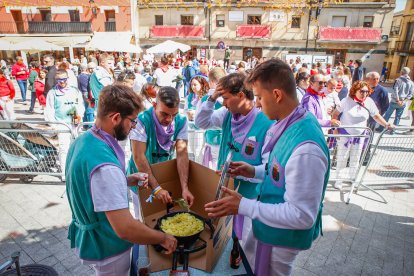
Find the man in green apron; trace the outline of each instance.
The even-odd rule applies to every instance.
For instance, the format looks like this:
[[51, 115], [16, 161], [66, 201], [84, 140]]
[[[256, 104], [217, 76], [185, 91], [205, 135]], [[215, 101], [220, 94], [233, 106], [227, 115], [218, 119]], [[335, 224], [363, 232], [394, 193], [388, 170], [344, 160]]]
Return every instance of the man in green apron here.
[[241, 214], [252, 219], [252, 230], [249, 234], [244, 250], [246, 256], [256, 275], [291, 275], [294, 260], [299, 252], [310, 248], [313, 241], [321, 234], [323, 200], [329, 176], [330, 162], [329, 151], [321, 129], [315, 117], [300, 106], [296, 94], [294, 77], [290, 67], [282, 61], [277, 59], [272, 59], [257, 66], [245, 82], [252, 85], [254, 93], [261, 104], [263, 112], [271, 119], [277, 120], [269, 130], [264, 145], [263, 153], [270, 153], [265, 170], [261, 171], [246, 162], [231, 165], [230, 173], [235, 175], [254, 176], [264, 179], [258, 187], [259, 196], [255, 199], [249, 199], [235, 192], [223, 187], [224, 192], [230, 195], [220, 200], [206, 204], [206, 211], [210, 217], [226, 216], [232, 214]]
[[116, 140], [125, 140], [130, 131], [136, 124], [136, 117], [139, 111], [143, 109], [143, 105], [140, 99], [130, 88], [120, 85], [113, 85], [104, 87], [100, 94], [97, 119], [93, 127], [74, 141], [69, 150], [66, 165], [67, 195], [72, 214], [72, 221], [68, 230], [68, 238], [83, 264], [92, 265], [98, 275], [128, 275], [131, 262], [130, 258], [132, 243], [149, 244], [161, 244], [169, 254], [175, 250], [177, 242], [174, 237], [148, 227], [132, 217], [128, 205], [127, 186], [136, 186], [139, 181], [147, 181], [146, 177], [136, 174], [125, 176], [125, 166], [124, 153]]

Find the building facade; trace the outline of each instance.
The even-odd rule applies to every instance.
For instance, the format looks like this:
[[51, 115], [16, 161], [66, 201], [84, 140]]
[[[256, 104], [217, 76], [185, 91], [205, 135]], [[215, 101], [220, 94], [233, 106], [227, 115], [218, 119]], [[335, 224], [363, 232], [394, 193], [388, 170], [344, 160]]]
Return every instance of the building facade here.
[[391, 80], [399, 77], [401, 69], [406, 66], [412, 70], [410, 77], [414, 78], [414, 33], [414, 1], [407, 1], [406, 5], [404, 10], [395, 14], [393, 18], [390, 36], [390, 41], [385, 62], [388, 69], [388, 76]]
[[345, 62], [351, 59], [363, 59], [366, 70], [380, 70], [386, 52], [393, 14], [396, 0], [366, 1], [362, 0], [334, 1], [321, 0], [299, 1], [293, 1], [291, 5], [283, 1], [240, 1], [156, 1], [138, 0], [138, 7], [139, 37], [141, 48], [146, 49], [167, 39], [172, 39], [190, 45], [192, 49], [191, 54], [200, 57], [213, 57], [217, 59], [223, 59], [224, 55], [223, 45], [229, 45], [232, 51], [232, 60], [246, 60], [249, 56], [264, 57], [278, 57], [283, 58], [289, 54], [297, 54], [332, 55], [335, 61]]
[[[3, 1], [0, 5], [0, 38], [14, 43], [36, 38], [40, 38], [52, 43], [65, 47], [64, 53], [60, 52], [54, 53], [58, 57], [65, 57], [73, 59], [74, 56], [86, 52], [81, 46], [90, 39], [94, 32], [108, 32], [108, 34], [116, 32], [132, 32], [136, 24], [133, 17], [135, 14], [130, 12], [136, 10], [133, 5], [136, 1], [102, 0], [73, 0], [67, 1], [57, 0], [53, 1], [49, 0], [44, 1], [32, 0], [11, 0], [9, 1]], [[0, 54], [2, 58], [11, 55], [3, 50]]]

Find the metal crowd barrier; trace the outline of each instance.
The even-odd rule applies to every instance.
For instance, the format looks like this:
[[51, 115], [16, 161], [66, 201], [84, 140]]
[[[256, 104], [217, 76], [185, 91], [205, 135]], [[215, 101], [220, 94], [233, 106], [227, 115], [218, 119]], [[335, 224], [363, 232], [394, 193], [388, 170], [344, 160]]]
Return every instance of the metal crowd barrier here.
[[[371, 155], [366, 166], [364, 167], [360, 178], [355, 184], [356, 193], [361, 186], [380, 196], [384, 203], [387, 203], [386, 199], [372, 188], [372, 184], [384, 186], [384, 185], [397, 184], [407, 185], [407, 187], [412, 187], [414, 184], [414, 127], [396, 127], [396, 129], [392, 132], [386, 130], [381, 133], [373, 145]], [[371, 188], [367, 185], [371, 184]]]
[[356, 186], [361, 169], [370, 146], [372, 142], [373, 136], [371, 129], [364, 127], [342, 126], [341, 127], [323, 128], [328, 147], [330, 151], [331, 164], [330, 177], [330, 181], [334, 183], [351, 183], [351, 189], [347, 196], [346, 203], [349, 203], [352, 194]]
[[[64, 173], [61, 168], [61, 164], [59, 156], [66, 148], [66, 152], [74, 138], [74, 134], [70, 126], [64, 123], [39, 121], [8, 121], [2, 120], [0, 123], [0, 181], [4, 181], [7, 177], [14, 176], [19, 177], [22, 182], [28, 183], [32, 182], [34, 177], [38, 175], [49, 175], [64, 178]], [[66, 159], [63, 155], [62, 158]]]
[[189, 159], [201, 164], [202, 162], [203, 155], [203, 151], [205, 143], [204, 134], [205, 136], [205, 130], [200, 129], [196, 129], [196, 128], [190, 125], [189, 124], [188, 135], [188, 149]]

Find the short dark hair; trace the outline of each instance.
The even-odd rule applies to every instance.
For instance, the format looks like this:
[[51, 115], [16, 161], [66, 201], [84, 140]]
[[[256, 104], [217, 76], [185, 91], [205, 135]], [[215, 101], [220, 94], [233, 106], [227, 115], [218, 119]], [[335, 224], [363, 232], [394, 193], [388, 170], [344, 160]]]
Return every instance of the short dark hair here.
[[52, 61], [53, 61], [56, 59], [52, 56], [54, 55], [47, 54], [43, 56], [43, 59], [48, 58]]
[[131, 116], [135, 111], [141, 112], [144, 108], [141, 97], [137, 94], [130, 87], [123, 85], [119, 84], [115, 84], [104, 87], [100, 93], [99, 97], [98, 106], [97, 117], [102, 118], [109, 114], [113, 112], [121, 114], [121, 117]]
[[302, 72], [298, 74], [297, 75], [296, 80], [296, 84], [299, 84], [300, 81], [309, 79], [310, 77], [310, 75], [306, 72]]
[[175, 108], [179, 106], [180, 100], [178, 91], [174, 88], [169, 86], [165, 86], [160, 88], [157, 94], [157, 102], [161, 102], [167, 106], [169, 108]]
[[252, 100], [254, 99], [254, 95], [252, 90], [247, 87], [244, 83], [246, 79], [246, 74], [242, 73], [233, 73], [224, 77], [219, 80], [218, 85], [223, 89], [227, 91], [229, 91], [230, 94], [234, 95], [240, 92], [243, 92], [247, 98], [247, 99]]
[[362, 60], [358, 59], [354, 61], [356, 62], [355, 63], [359, 64], [357, 65], [360, 66], [362, 65]]
[[118, 81], [124, 81], [128, 79], [133, 80], [135, 80], [136, 77], [134, 72], [129, 70], [126, 70], [122, 72], [118, 75], [117, 80]]
[[280, 59], [272, 58], [258, 65], [248, 77], [246, 81], [247, 84], [252, 85], [257, 82], [260, 82], [261, 86], [270, 92], [274, 89], [279, 89], [285, 92], [288, 96], [292, 98], [296, 98], [296, 84], [295, 80], [294, 75], [289, 65]]
[[57, 76], [60, 75], [66, 75], [67, 78], [68, 76], [68, 72], [66, 70], [62, 69], [58, 69], [56, 72], [55, 77], [56, 80], [57, 78]]

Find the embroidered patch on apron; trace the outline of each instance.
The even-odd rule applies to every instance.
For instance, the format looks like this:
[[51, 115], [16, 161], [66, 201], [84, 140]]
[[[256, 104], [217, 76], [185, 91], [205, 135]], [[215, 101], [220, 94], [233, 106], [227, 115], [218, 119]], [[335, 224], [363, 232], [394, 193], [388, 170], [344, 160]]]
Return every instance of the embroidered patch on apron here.
[[258, 142], [252, 139], [249, 138], [245, 140], [242, 147], [242, 151], [241, 153], [243, 157], [249, 160], [251, 160], [256, 159], [260, 145], [260, 142]]
[[278, 163], [276, 159], [273, 159], [273, 160], [270, 167], [269, 168], [269, 175], [272, 182], [274, 186], [281, 188], [283, 188], [284, 184], [284, 168]]

